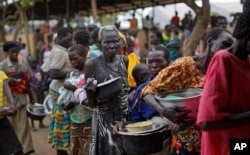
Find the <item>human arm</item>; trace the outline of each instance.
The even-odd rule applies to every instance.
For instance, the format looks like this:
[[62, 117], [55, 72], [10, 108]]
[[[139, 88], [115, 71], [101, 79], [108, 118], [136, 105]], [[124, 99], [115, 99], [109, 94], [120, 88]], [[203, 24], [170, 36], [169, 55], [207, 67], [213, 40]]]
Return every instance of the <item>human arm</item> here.
[[[218, 51], [215, 55], [211, 61], [206, 75], [206, 80], [201, 98], [198, 112], [197, 123], [204, 130], [218, 130], [227, 129], [249, 124], [250, 111], [250, 107], [248, 103], [250, 99], [249, 94], [249, 76], [245, 76], [250, 74], [246, 72], [242, 74], [238, 68], [243, 66], [238, 66], [236, 58], [232, 54], [227, 51]], [[246, 78], [240, 78], [244, 76]]]
[[71, 71], [70, 67], [67, 71], [62, 71], [62, 68], [69, 63], [68, 56], [64, 53], [66, 52], [58, 51], [52, 51], [50, 57], [48, 65], [49, 75], [52, 79], [65, 79]]
[[77, 102], [70, 102], [67, 104], [62, 103], [61, 105], [63, 109], [63, 110], [68, 111], [69, 111], [73, 109], [75, 105], [80, 104]]
[[177, 108], [179, 107], [173, 108], [165, 108], [161, 106], [155, 98], [153, 94], [148, 94], [143, 97], [143, 99], [144, 101], [155, 110], [160, 113], [160, 115], [165, 117], [169, 119], [171, 121], [175, 123], [189, 123], [191, 121], [187, 116], [187, 114], [190, 112], [182, 108]]
[[68, 81], [65, 81], [63, 87], [64, 85], [64, 88], [73, 92], [77, 89], [76, 86], [75, 86]]
[[113, 134], [115, 135], [119, 135], [119, 130], [120, 132], [123, 128], [124, 130], [124, 127], [128, 124], [132, 122], [119, 121], [121, 122], [116, 123], [113, 128]]
[[9, 81], [5, 80], [3, 82], [4, 93], [6, 97], [8, 102], [6, 103], [8, 103], [8, 107], [10, 107], [10, 109], [8, 109], [7, 115], [16, 115], [16, 105], [15, 105], [13, 96], [8, 84], [8, 82]]
[[224, 118], [219, 120], [211, 121], [206, 121], [201, 123], [200, 125], [201, 129], [206, 131], [215, 130], [220, 130], [225, 129], [232, 128], [248, 124], [250, 123], [249, 121], [250, 119], [250, 111], [246, 111], [248, 112], [244, 112], [237, 114], [231, 114]]
[[[85, 64], [84, 70], [86, 82], [85, 91], [86, 89], [87, 98], [88, 102], [88, 106], [93, 107], [95, 106], [95, 96], [97, 84], [94, 84], [93, 79], [94, 81], [93, 74], [94, 76], [95, 66], [95, 60], [93, 59], [88, 59], [86, 63]], [[91, 80], [88, 80], [89, 79]]]
[[69, 72], [60, 71], [59, 69], [50, 69], [49, 74], [49, 76], [53, 79], [65, 79], [69, 73]]
[[127, 69], [128, 69], [129, 63], [129, 59], [128, 58], [124, 56], [123, 58], [126, 68]]

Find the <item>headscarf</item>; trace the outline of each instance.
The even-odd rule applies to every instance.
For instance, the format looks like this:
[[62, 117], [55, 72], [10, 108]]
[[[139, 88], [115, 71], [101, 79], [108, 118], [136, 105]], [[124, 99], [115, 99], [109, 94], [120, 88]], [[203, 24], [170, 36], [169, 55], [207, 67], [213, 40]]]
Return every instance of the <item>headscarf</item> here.
[[125, 35], [119, 31], [118, 30], [118, 34], [122, 42], [122, 46], [123, 54], [126, 55], [128, 54], [128, 50], [127, 52], [128, 48], [127, 41]]

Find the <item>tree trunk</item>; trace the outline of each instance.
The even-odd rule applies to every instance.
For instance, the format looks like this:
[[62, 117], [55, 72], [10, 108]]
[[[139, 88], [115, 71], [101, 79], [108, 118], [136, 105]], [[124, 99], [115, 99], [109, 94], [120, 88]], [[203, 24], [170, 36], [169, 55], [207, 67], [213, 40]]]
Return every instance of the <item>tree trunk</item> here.
[[16, 4], [16, 8], [19, 15], [19, 18], [16, 25], [13, 37], [13, 40], [16, 40], [19, 32], [22, 28], [24, 25], [25, 20], [24, 22], [24, 16], [23, 12], [24, 12], [22, 7], [21, 7]]
[[202, 6], [201, 8], [197, 7], [197, 6], [195, 3], [188, 0], [187, 0], [185, 3], [191, 7], [195, 12], [197, 16], [197, 20], [193, 29], [190, 37], [183, 48], [183, 52], [185, 56], [190, 56], [194, 55], [198, 44], [200, 40], [204, 35], [208, 25], [210, 17], [210, 7], [209, 0], [202, 0]]
[[31, 53], [30, 43], [29, 36], [28, 21], [27, 14], [26, 10], [23, 9], [22, 11], [23, 15], [24, 25], [24, 30], [27, 43], [27, 45], [26, 48], [27, 46], [28, 55], [32, 54]]
[[0, 24], [0, 42], [4, 42], [2, 43], [6, 42], [5, 34], [6, 35], [5, 33], [4, 26]]

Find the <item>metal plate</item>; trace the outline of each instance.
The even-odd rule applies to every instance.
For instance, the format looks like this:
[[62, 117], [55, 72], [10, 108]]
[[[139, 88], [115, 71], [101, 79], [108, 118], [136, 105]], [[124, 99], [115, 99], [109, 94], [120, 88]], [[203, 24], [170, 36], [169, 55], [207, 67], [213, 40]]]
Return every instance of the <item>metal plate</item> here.
[[111, 83], [121, 78], [122, 77], [115, 77], [117, 78], [113, 78], [104, 82], [98, 84], [97, 87], [100, 87]]

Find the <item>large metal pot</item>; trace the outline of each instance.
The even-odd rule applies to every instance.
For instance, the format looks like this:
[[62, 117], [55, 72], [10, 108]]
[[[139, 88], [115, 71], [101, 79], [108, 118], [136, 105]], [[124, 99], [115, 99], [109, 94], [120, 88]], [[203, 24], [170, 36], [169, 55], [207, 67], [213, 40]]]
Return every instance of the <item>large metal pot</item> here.
[[144, 132], [139, 133], [119, 132], [120, 136], [121, 134], [123, 148], [126, 154], [131, 155], [144, 155], [151, 154], [159, 152], [163, 149], [163, 142], [166, 138], [170, 137], [171, 131], [165, 126], [161, 126], [160, 128], [154, 129], [147, 132], [144, 131]]
[[197, 115], [200, 98], [202, 94], [202, 89], [195, 88], [191, 88], [189, 89], [185, 89], [174, 91], [167, 91], [156, 94], [155, 97], [159, 102], [160, 105], [165, 108], [174, 107], [185, 107], [186, 109], [192, 111], [188, 114], [196, 118]]

